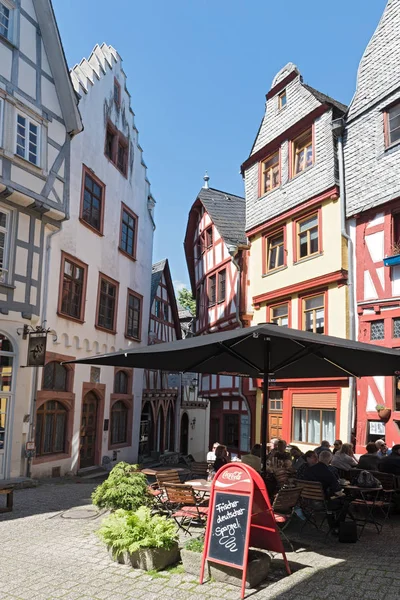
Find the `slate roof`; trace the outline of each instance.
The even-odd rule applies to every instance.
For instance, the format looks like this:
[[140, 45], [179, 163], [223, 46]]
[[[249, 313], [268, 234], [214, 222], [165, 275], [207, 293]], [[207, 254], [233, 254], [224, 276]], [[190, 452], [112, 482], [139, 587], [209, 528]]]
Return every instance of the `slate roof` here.
[[316, 99], [322, 103], [330, 104], [335, 108], [337, 108], [340, 112], [345, 113], [348, 107], [336, 100], [331, 97], [320, 92], [314, 88], [306, 84], [302, 83], [303, 87], [307, 89], [309, 92], [313, 94]]
[[167, 261], [165, 259], [152, 265], [151, 289], [151, 297], [150, 306], [151, 306], [155, 298], [158, 286], [162, 278], [162, 275]]
[[193, 318], [193, 316], [190, 310], [181, 306], [178, 302], [177, 304], [179, 319], [189, 319]]
[[198, 197], [209, 214], [219, 233], [226, 243], [244, 245], [248, 244], [245, 232], [245, 199], [241, 197], [211, 188], [203, 188], [199, 191]]

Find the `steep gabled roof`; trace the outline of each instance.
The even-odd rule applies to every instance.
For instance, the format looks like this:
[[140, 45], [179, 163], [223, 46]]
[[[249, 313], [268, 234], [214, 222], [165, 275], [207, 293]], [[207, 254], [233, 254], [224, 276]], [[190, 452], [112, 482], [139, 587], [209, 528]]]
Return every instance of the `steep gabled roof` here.
[[199, 193], [198, 197], [211, 218], [220, 235], [227, 244], [242, 245], [247, 245], [247, 240], [245, 232], [245, 199], [241, 197], [211, 188], [202, 188]]
[[78, 107], [78, 97], [75, 92], [72, 84], [64, 51], [52, 4], [50, 0], [32, 0], [40, 30], [41, 36], [56, 88], [62, 114], [67, 132], [71, 135], [75, 135], [82, 131], [83, 126]]
[[340, 102], [336, 100], [331, 97], [320, 92], [314, 88], [308, 85], [303, 83], [303, 87], [307, 89], [311, 93], [312, 93], [317, 100], [323, 104], [327, 104], [332, 106], [334, 108], [338, 109], [341, 113], [345, 113], [348, 107]]
[[187, 225], [184, 243], [185, 255], [189, 273], [192, 292], [194, 296], [196, 293], [194, 263], [194, 233], [196, 228], [199, 211], [202, 206], [206, 210], [224, 242], [227, 244], [237, 246], [247, 246], [247, 241], [245, 230], [245, 198], [211, 188], [202, 187], [190, 210]]
[[177, 339], [182, 339], [182, 334], [178, 311], [178, 307], [168, 261], [168, 259], [164, 259], [152, 265], [151, 292], [150, 311], [155, 298], [158, 286], [162, 279], [163, 273], [168, 291], [168, 297], [173, 319]]

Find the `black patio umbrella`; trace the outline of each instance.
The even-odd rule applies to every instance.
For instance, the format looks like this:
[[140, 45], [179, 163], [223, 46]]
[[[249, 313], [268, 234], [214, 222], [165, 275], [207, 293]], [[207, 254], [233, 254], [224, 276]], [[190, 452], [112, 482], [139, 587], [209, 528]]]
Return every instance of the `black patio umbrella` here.
[[365, 376], [392, 376], [400, 372], [400, 351], [378, 346], [325, 335], [311, 333], [270, 324], [263, 324], [248, 328], [199, 336], [173, 342], [123, 350], [118, 352], [96, 356], [69, 362], [73, 363], [154, 369], [159, 369], [164, 371], [232, 375], [263, 379], [262, 444], [262, 459], [265, 470], [267, 442], [268, 390], [270, 377], [281, 379], [316, 378], [330, 378], [348, 376], [360, 377]]

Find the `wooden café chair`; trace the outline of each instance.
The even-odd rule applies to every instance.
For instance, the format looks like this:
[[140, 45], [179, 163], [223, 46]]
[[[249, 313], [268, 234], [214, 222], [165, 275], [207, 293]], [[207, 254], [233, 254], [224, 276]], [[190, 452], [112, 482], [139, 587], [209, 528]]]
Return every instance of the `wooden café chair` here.
[[205, 526], [208, 514], [209, 508], [200, 505], [192, 486], [185, 484], [179, 484], [165, 483], [165, 488], [168, 499], [169, 505], [174, 508], [171, 511], [171, 516], [182, 530], [190, 534], [189, 527], [194, 523]]

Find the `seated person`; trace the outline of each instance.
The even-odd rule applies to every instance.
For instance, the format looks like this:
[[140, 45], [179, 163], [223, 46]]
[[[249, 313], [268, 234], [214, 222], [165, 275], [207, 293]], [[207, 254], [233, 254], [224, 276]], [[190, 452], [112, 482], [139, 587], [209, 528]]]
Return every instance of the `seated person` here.
[[285, 440], [279, 440], [277, 443], [277, 447], [269, 454], [268, 459], [276, 459], [282, 461], [290, 461], [291, 459], [290, 453], [286, 450], [287, 444]]
[[216, 458], [215, 453], [216, 448], [220, 445], [218, 442], [215, 442], [212, 447], [212, 450], [207, 453], [207, 462], [214, 462]]
[[362, 455], [359, 460], [358, 467], [359, 469], [370, 470], [378, 470], [378, 468], [381, 458], [378, 456], [376, 444], [373, 442], [369, 442], [366, 446], [367, 453]]
[[251, 450], [250, 454], [243, 455], [241, 458], [241, 462], [250, 466], [256, 470], [257, 472], [261, 472], [261, 444], [255, 444]]
[[309, 469], [309, 481], [319, 481], [322, 485], [326, 500], [327, 514], [327, 520], [330, 528], [335, 530], [341, 522], [345, 520], [348, 508], [352, 498], [344, 496], [341, 485], [329, 467], [332, 459], [332, 453], [329, 451], [321, 451], [318, 463]]
[[301, 451], [297, 446], [291, 445], [290, 454], [292, 458], [292, 468], [296, 471], [298, 471], [302, 465], [306, 464], [307, 462], [305, 458], [303, 453]]
[[318, 455], [323, 451], [330, 451], [330, 445], [329, 441], [325, 440], [324, 439], [321, 443], [321, 445], [315, 449], [316, 454]]
[[333, 457], [332, 462], [332, 466], [343, 470], [348, 471], [352, 468], [358, 466], [358, 461], [354, 458], [353, 445], [345, 442], [337, 453]]
[[340, 439], [334, 441], [334, 445], [333, 454], [336, 454], [341, 448], [343, 444], [343, 443]]
[[392, 451], [388, 447], [383, 439], [380, 439], [375, 442], [378, 451], [377, 453], [379, 458], [382, 458], [390, 455]]
[[228, 454], [226, 446], [222, 445], [218, 445], [215, 451], [216, 459], [214, 463], [214, 471], [216, 472], [223, 466], [229, 462], [228, 458]]
[[390, 455], [385, 457], [380, 460], [379, 466], [379, 470], [383, 472], [392, 474], [397, 476], [400, 475], [400, 444], [393, 445], [393, 447]]
[[296, 474], [296, 479], [309, 480], [309, 472], [312, 467], [317, 464], [318, 460], [318, 456], [316, 454], [313, 450], [309, 450], [304, 454], [304, 458], [306, 462], [299, 468]]
[[324, 490], [325, 496], [329, 498], [336, 493], [341, 492], [342, 488], [334, 474], [329, 467], [332, 460], [332, 453], [326, 450], [321, 452], [318, 459], [318, 463], [311, 467], [308, 473], [310, 481], [317, 481], [321, 482]]

